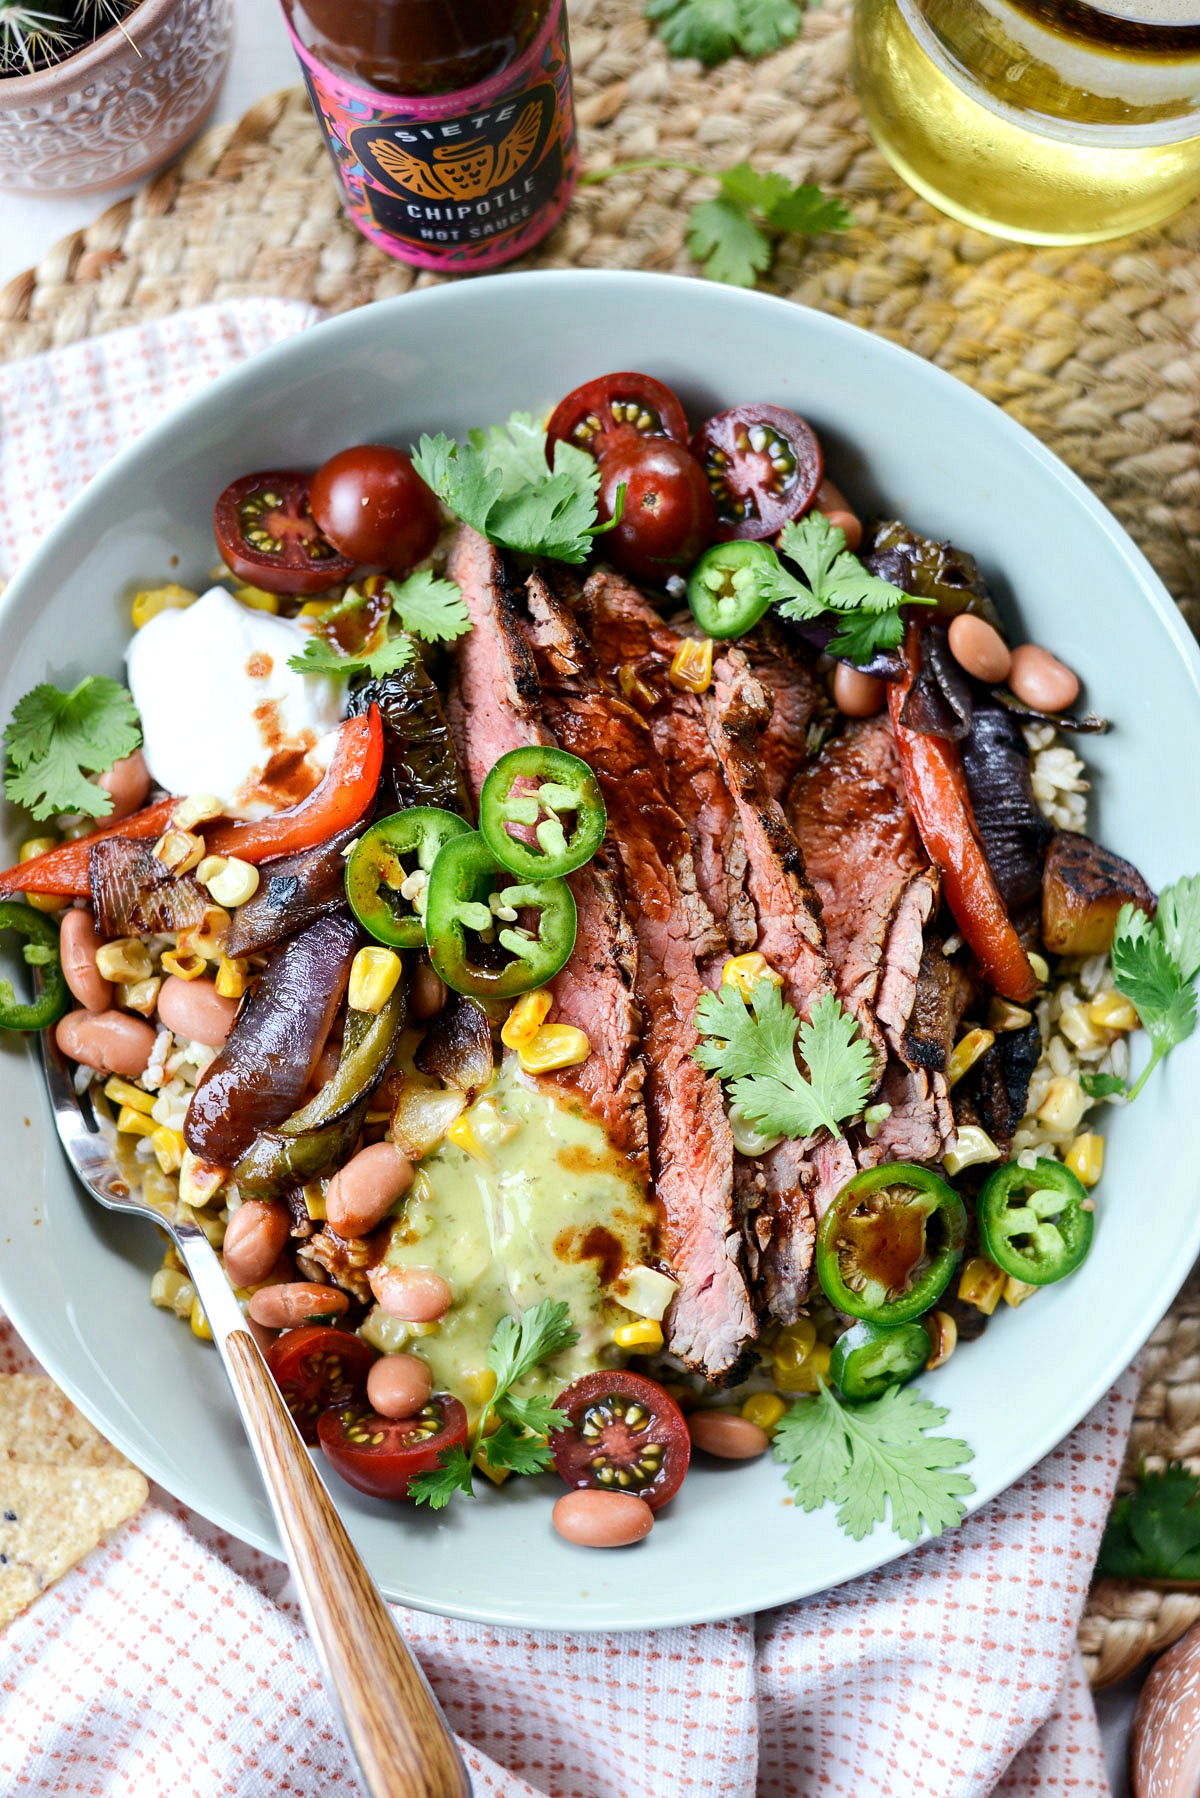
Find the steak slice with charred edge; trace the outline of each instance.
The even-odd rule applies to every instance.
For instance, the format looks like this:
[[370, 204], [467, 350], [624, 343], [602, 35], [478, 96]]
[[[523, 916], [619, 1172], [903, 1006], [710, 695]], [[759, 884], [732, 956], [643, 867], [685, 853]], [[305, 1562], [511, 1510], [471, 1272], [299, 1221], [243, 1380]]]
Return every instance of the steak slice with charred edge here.
[[696, 886], [690, 834], [669, 798], [667, 774], [644, 719], [601, 681], [585, 633], [604, 602], [605, 576], [588, 581], [580, 601], [580, 626], [543, 581], [531, 580], [529, 634], [543, 687], [543, 712], [563, 748], [585, 759], [597, 774], [607, 804], [612, 834], [624, 868], [628, 903], [638, 941], [637, 986], [645, 1021], [646, 1091], [652, 1166], [664, 1216], [666, 1257], [681, 1285], [668, 1314], [668, 1347], [687, 1363], [720, 1382], [735, 1376], [758, 1327], [740, 1263], [741, 1239], [733, 1208], [733, 1143], [719, 1082], [694, 1061], [696, 1006], [706, 988], [701, 969], [722, 948], [723, 936]]
[[937, 872], [931, 867], [913, 875], [899, 894], [885, 938], [880, 980], [875, 1001], [875, 1011], [891, 1049], [901, 1059], [907, 1061], [904, 1038], [915, 1002], [925, 949], [925, 928], [936, 911], [940, 886]]
[[[619, 869], [606, 845], [590, 864], [569, 877], [578, 915], [576, 946], [570, 959], [551, 984], [555, 1018], [584, 1030], [593, 1052], [580, 1066], [545, 1078], [578, 1094], [600, 1118], [613, 1140], [648, 1175], [646, 1118], [642, 1092], [644, 1067], [638, 1052], [640, 1017], [635, 996], [636, 942], [622, 903]], [[474, 627], [458, 643], [449, 703], [451, 725], [474, 801], [489, 769], [501, 755], [518, 746], [555, 743], [542, 718], [539, 678], [520, 621], [521, 589], [510, 583], [500, 553], [466, 526], [455, 537], [447, 572], [460, 587]]]
[[660, 700], [645, 716], [650, 736], [666, 770], [669, 797], [690, 831], [697, 885], [714, 917], [723, 925], [727, 946], [735, 955], [754, 948], [758, 930], [754, 905], [746, 888], [747, 857], [738, 816], [708, 734], [699, 695], [671, 686], [666, 673], [680, 640], [642, 593], [622, 576], [604, 571], [594, 575], [588, 615], [591, 647], [598, 673], [614, 684], [622, 667], [632, 667], [640, 676], [653, 675]]
[[760, 736], [759, 750], [771, 797], [782, 803], [808, 757], [808, 730], [820, 707], [822, 696], [813, 669], [811, 656], [802, 647], [793, 644], [768, 615], [750, 634], [740, 639], [737, 647], [745, 654], [752, 673], [769, 692], [774, 702], [771, 715]]
[[935, 929], [926, 930], [914, 999], [899, 1049], [901, 1059], [911, 1068], [921, 1067], [929, 1071], [945, 1072], [961, 1022], [972, 997], [972, 983], [963, 969], [946, 954], [942, 935]]

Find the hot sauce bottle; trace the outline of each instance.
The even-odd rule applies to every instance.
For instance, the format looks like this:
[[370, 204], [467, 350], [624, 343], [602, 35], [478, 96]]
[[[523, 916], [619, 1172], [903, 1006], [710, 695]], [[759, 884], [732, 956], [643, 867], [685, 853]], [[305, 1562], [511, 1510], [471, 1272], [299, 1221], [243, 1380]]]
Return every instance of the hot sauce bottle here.
[[559, 222], [578, 177], [565, 0], [282, 0], [288, 31], [336, 168], [345, 211], [361, 232], [385, 252], [416, 266], [445, 273], [476, 272], [510, 261], [538, 243]]

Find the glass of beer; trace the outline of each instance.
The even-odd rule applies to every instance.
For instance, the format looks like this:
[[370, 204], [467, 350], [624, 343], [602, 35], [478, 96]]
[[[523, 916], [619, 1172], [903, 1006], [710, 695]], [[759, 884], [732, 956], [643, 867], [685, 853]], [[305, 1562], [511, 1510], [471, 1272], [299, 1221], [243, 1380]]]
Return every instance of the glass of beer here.
[[867, 123], [877, 144], [901, 176], [934, 205], [964, 222], [1000, 236], [1036, 243], [1088, 243], [1158, 224], [1200, 193], [1200, 0], [880, 0], [855, 0], [853, 36], [854, 80]]

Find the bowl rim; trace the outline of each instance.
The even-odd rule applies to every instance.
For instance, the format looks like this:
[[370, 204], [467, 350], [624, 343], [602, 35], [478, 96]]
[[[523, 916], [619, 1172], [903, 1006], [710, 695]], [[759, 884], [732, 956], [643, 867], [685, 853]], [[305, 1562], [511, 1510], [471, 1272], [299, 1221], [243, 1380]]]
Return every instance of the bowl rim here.
[[[337, 344], [361, 331], [367, 314], [402, 320], [414, 309], [445, 308], [450, 328], [456, 306], [480, 304], [477, 291], [505, 281], [538, 303], [585, 282], [610, 291], [614, 305], [634, 287], [644, 290], [653, 283], [669, 306], [672, 296], [694, 289], [698, 278], [636, 271], [555, 269], [494, 274], [397, 295], [322, 321], [247, 358], [177, 404], [123, 449], [72, 500], [0, 597], [0, 643], [10, 614], [38, 580], [79, 513], [124, 480], [126, 463], [172, 439], [189, 407], [223, 400], [247, 380], [257, 381], [288, 364], [314, 337], [326, 346], [325, 358], [335, 361]], [[992, 430], [1008, 436], [1043, 476], [1074, 496], [1127, 569], [1179, 653], [1200, 696], [1200, 649], [1159, 575], [1120, 523], [1084, 481], [1030, 431], [969, 385], [890, 339], [828, 313], [773, 295], [727, 288], [721, 292], [731, 305], [802, 315], [811, 330], [829, 335], [836, 352], [850, 350], [866, 336], [885, 359], [921, 364], [921, 379], [950, 390]], [[1130, 1364], [1176, 1296], [1200, 1250], [1200, 1206], [1185, 1241], [1179, 1244], [1178, 1271], [1162, 1286], [1162, 1305], [1147, 1322], [1143, 1315], [1107, 1337], [1090, 1376], [1063, 1421], [1024, 1444], [1012, 1470], [973, 1492], [963, 1524], [1024, 1476], [1074, 1430]], [[676, 1603], [656, 1624], [640, 1626], [603, 1614], [568, 1625], [540, 1625], [516, 1608], [450, 1603], [433, 1613], [496, 1626], [569, 1628], [590, 1631], [635, 1627], [672, 1627], [714, 1620], [730, 1614], [700, 1600]], [[167, 1490], [218, 1527], [267, 1554], [280, 1556], [279, 1542], [268, 1532], [249, 1527], [188, 1480], [174, 1480]], [[857, 1564], [838, 1578], [839, 1585], [887, 1565], [920, 1547], [891, 1536], [886, 1545], [869, 1537], [857, 1545]], [[802, 1583], [800, 1591], [778, 1580], [746, 1595], [741, 1613], [792, 1602], [831, 1589], [823, 1583]], [[34, 1354], [39, 1334], [34, 1294], [26, 1307], [19, 1289], [4, 1301], [18, 1332]], [[90, 1407], [72, 1381], [52, 1375], [86, 1415]], [[101, 1428], [128, 1453], [129, 1440], [105, 1420]], [[383, 1585], [395, 1602], [425, 1609], [410, 1597]]]

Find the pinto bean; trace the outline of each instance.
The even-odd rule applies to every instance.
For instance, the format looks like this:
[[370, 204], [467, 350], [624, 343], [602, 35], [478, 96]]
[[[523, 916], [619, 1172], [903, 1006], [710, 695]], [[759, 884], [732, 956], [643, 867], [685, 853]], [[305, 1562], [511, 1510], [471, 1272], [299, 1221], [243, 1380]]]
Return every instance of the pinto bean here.
[[687, 1427], [693, 1444], [706, 1453], [722, 1459], [741, 1460], [754, 1458], [764, 1453], [771, 1443], [765, 1431], [748, 1419], [733, 1413], [713, 1410], [693, 1412], [688, 1419]]
[[249, 1303], [249, 1313], [252, 1320], [269, 1328], [286, 1329], [299, 1327], [317, 1318], [327, 1318], [339, 1315], [347, 1309], [348, 1296], [336, 1287], [302, 1282], [266, 1286], [253, 1294]]
[[106, 1011], [111, 1005], [113, 992], [112, 983], [101, 975], [96, 964], [96, 954], [100, 944], [90, 909], [73, 907], [64, 914], [60, 931], [60, 953], [64, 976], [73, 997], [91, 1014]]
[[113, 764], [111, 768], [98, 776], [97, 784], [112, 796], [114, 806], [105, 821], [112, 822], [128, 816], [143, 806], [149, 792], [151, 780], [142, 752], [138, 749]]
[[446, 1002], [448, 989], [437, 973], [426, 955], [421, 955], [416, 962], [411, 981], [409, 1001], [413, 1016], [421, 1021], [427, 1021], [441, 1012]]
[[334, 1175], [326, 1192], [326, 1213], [329, 1224], [339, 1235], [356, 1238], [366, 1236], [384, 1219], [397, 1199], [410, 1187], [413, 1177], [412, 1163], [393, 1143], [381, 1142], [362, 1149]]
[[829, 520], [830, 524], [843, 530], [847, 549], [852, 552], [857, 552], [863, 540], [863, 525], [836, 484], [826, 477], [822, 481], [813, 502], [813, 509], [823, 512]]
[[1079, 695], [1080, 681], [1073, 671], [1047, 650], [1032, 644], [1022, 644], [1013, 652], [1009, 682], [1012, 691], [1024, 704], [1041, 711], [1056, 712], [1065, 710], [1073, 704]]
[[999, 632], [984, 619], [965, 612], [954, 617], [949, 626], [948, 636], [951, 652], [962, 668], [971, 676], [990, 685], [1007, 681], [1012, 665], [1012, 653]]
[[222, 1247], [225, 1270], [235, 1287], [254, 1286], [267, 1278], [291, 1235], [291, 1217], [286, 1205], [278, 1201], [248, 1200], [239, 1206], [230, 1219]]
[[396, 1419], [414, 1416], [428, 1402], [432, 1389], [432, 1371], [427, 1362], [416, 1356], [401, 1353], [384, 1356], [374, 1362], [368, 1372], [366, 1390], [368, 1402], [381, 1416]]
[[188, 981], [176, 975], [170, 975], [164, 981], [158, 997], [158, 1012], [162, 1024], [176, 1036], [215, 1048], [221, 1047], [226, 1041], [238, 1009], [239, 1000], [224, 997], [217, 992], [214, 982], [204, 978]]
[[865, 674], [846, 663], [838, 662], [834, 673], [833, 696], [836, 706], [846, 717], [863, 718], [873, 716], [881, 710], [885, 696], [885, 683], [879, 678]]
[[373, 1296], [386, 1314], [408, 1322], [432, 1322], [441, 1318], [450, 1307], [453, 1297], [451, 1286], [432, 1268], [379, 1266], [371, 1269], [368, 1276]]
[[612, 1548], [630, 1545], [648, 1535], [654, 1524], [654, 1514], [644, 1500], [632, 1494], [588, 1489], [569, 1492], [558, 1499], [553, 1508], [552, 1519], [555, 1530], [574, 1545], [596, 1548]]
[[154, 1029], [141, 1019], [117, 1010], [99, 1011], [78, 1010], [67, 1013], [55, 1026], [55, 1037], [58, 1047], [70, 1058], [105, 1075], [113, 1074], [134, 1080], [144, 1073], [149, 1063], [156, 1036]]

